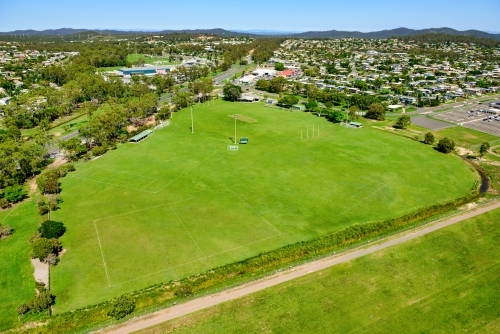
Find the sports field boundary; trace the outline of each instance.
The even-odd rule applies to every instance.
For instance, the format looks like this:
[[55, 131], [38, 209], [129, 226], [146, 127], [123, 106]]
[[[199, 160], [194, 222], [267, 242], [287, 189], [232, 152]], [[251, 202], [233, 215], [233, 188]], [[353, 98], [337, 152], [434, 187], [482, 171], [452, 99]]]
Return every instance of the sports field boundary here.
[[137, 331], [198, 311], [260, 291], [276, 285], [350, 261], [409, 241], [480, 215], [487, 212], [500, 208], [500, 202], [496, 201], [485, 206], [476, 208], [470, 211], [462, 212], [438, 221], [403, 232], [354, 249], [350, 251], [337, 254], [280, 272], [270, 276], [218, 293], [194, 299], [151, 314], [132, 319], [117, 326], [99, 331], [100, 333], [117, 334], [123, 334]]

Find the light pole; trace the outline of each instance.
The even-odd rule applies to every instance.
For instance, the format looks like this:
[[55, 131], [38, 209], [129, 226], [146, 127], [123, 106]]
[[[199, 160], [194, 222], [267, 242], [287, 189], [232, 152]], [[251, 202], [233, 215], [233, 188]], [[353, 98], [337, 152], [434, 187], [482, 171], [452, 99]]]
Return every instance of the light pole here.
[[235, 119], [234, 128], [234, 142], [236, 145], [236, 125], [237, 115], [234, 115], [234, 121]]
[[193, 112], [193, 108], [191, 105], [191, 119], [192, 121], [191, 132], [194, 133], [194, 127]]

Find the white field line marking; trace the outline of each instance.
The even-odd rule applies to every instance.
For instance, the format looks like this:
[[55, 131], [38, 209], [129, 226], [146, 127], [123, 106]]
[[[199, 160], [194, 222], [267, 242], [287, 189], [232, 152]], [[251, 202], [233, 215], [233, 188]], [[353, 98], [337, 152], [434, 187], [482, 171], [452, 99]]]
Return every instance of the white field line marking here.
[[[95, 219], [95, 221], [98, 221], [107, 219], [126, 215], [151, 209], [157, 208], [159, 207], [168, 206], [168, 205], [182, 202], [187, 201], [191, 201], [199, 198], [209, 196], [207, 195], [200, 195], [202, 196], [193, 197], [176, 201], [174, 201], [164, 204], [157, 205], [141, 209], [131, 211], [110, 216]], [[219, 190], [221, 191], [216, 191], [209, 193], [211, 194], [215, 194], [225, 191], [223, 190]]]
[[142, 187], [141, 186], [141, 191], [142, 191], [153, 183], [157, 181], [159, 179], [155, 178], [154, 180], [147, 184]]
[[228, 250], [211, 255], [205, 257], [190, 261], [186, 262], [182, 264], [164, 269], [161, 270], [153, 273], [142, 276], [126, 281], [112, 285], [109, 287], [113, 287], [117, 286], [138, 280], [143, 278], [148, 277], [167, 271], [174, 269], [203, 260], [217, 256], [228, 252], [255, 244], [263, 241], [279, 236], [277, 235], [272, 235], [274, 236], [267, 237], [250, 243], [233, 248]]
[[108, 286], [111, 287], [110, 281], [107, 268], [103, 251], [98, 231], [96, 224], [96, 222], [94, 219], [94, 225], [99, 245], [102, 258], [103, 264], [105, 271], [106, 277], [108, 282]]
[[15, 211], [18, 206], [19, 208], [19, 205], [13, 208], [12, 209], [2, 220], [3, 223], [14, 211]]
[[[388, 183], [384, 184], [379, 188], [367, 196], [358, 200], [358, 203], [360, 203], [368, 198], [372, 196], [387, 186], [388, 186]], [[353, 209], [356, 205], [354, 205], [349, 208], [345, 210], [341, 213], [342, 215]]]
[[100, 183], [109, 185], [117, 187], [120, 187], [128, 189], [137, 191], [141, 191], [154, 194], [157, 192], [151, 192], [153, 191], [142, 190], [137, 188], [129, 187], [121, 185], [114, 184], [105, 182], [99, 181], [92, 179], [80, 177], [72, 176], [78, 179], [88, 180], [88, 181]]
[[229, 191], [235, 196], [245, 205], [252, 211], [256, 214], [270, 226], [276, 231], [278, 232], [278, 235], [281, 235], [281, 232], [273, 225], [269, 222], [257, 211], [251, 206], [242, 198], [235, 192], [232, 189], [228, 188]]
[[169, 206], [171, 210], [175, 215], [186, 231], [189, 235], [192, 240], [200, 251], [204, 257], [205, 259], [206, 257], [206, 256], [191, 234], [190, 232], [185, 225], [176, 212], [171, 206], [169, 203], [168, 207]]

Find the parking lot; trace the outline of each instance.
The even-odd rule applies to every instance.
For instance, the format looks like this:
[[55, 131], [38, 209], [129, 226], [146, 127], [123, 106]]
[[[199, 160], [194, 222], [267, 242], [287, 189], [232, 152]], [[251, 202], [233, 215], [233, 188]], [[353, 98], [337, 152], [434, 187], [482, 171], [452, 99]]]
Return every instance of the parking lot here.
[[500, 109], [491, 108], [486, 104], [477, 104], [475, 105], [466, 105], [460, 106], [449, 112], [444, 112], [434, 115], [435, 118], [463, 126], [464, 127], [476, 130], [498, 136], [500, 136]]

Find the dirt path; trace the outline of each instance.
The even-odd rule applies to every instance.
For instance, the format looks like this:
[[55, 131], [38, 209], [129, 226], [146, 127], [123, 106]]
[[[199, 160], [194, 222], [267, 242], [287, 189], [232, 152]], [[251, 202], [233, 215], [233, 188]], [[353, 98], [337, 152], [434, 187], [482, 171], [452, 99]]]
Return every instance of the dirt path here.
[[390, 237], [370, 246], [363, 246], [346, 253], [336, 255], [287, 270], [263, 279], [248, 283], [244, 285], [215, 294], [199, 298], [141, 317], [131, 320], [123, 324], [105, 329], [99, 332], [118, 334], [135, 332], [209, 307], [228, 301], [233, 300], [264, 289], [277, 285], [281, 283], [343, 263], [408, 241], [479, 215], [495, 209], [500, 208], [500, 202], [494, 202], [484, 206], [475, 208], [474, 210], [463, 212], [435, 223], [430, 226], [423, 226], [411, 231], [407, 231], [395, 236]]

